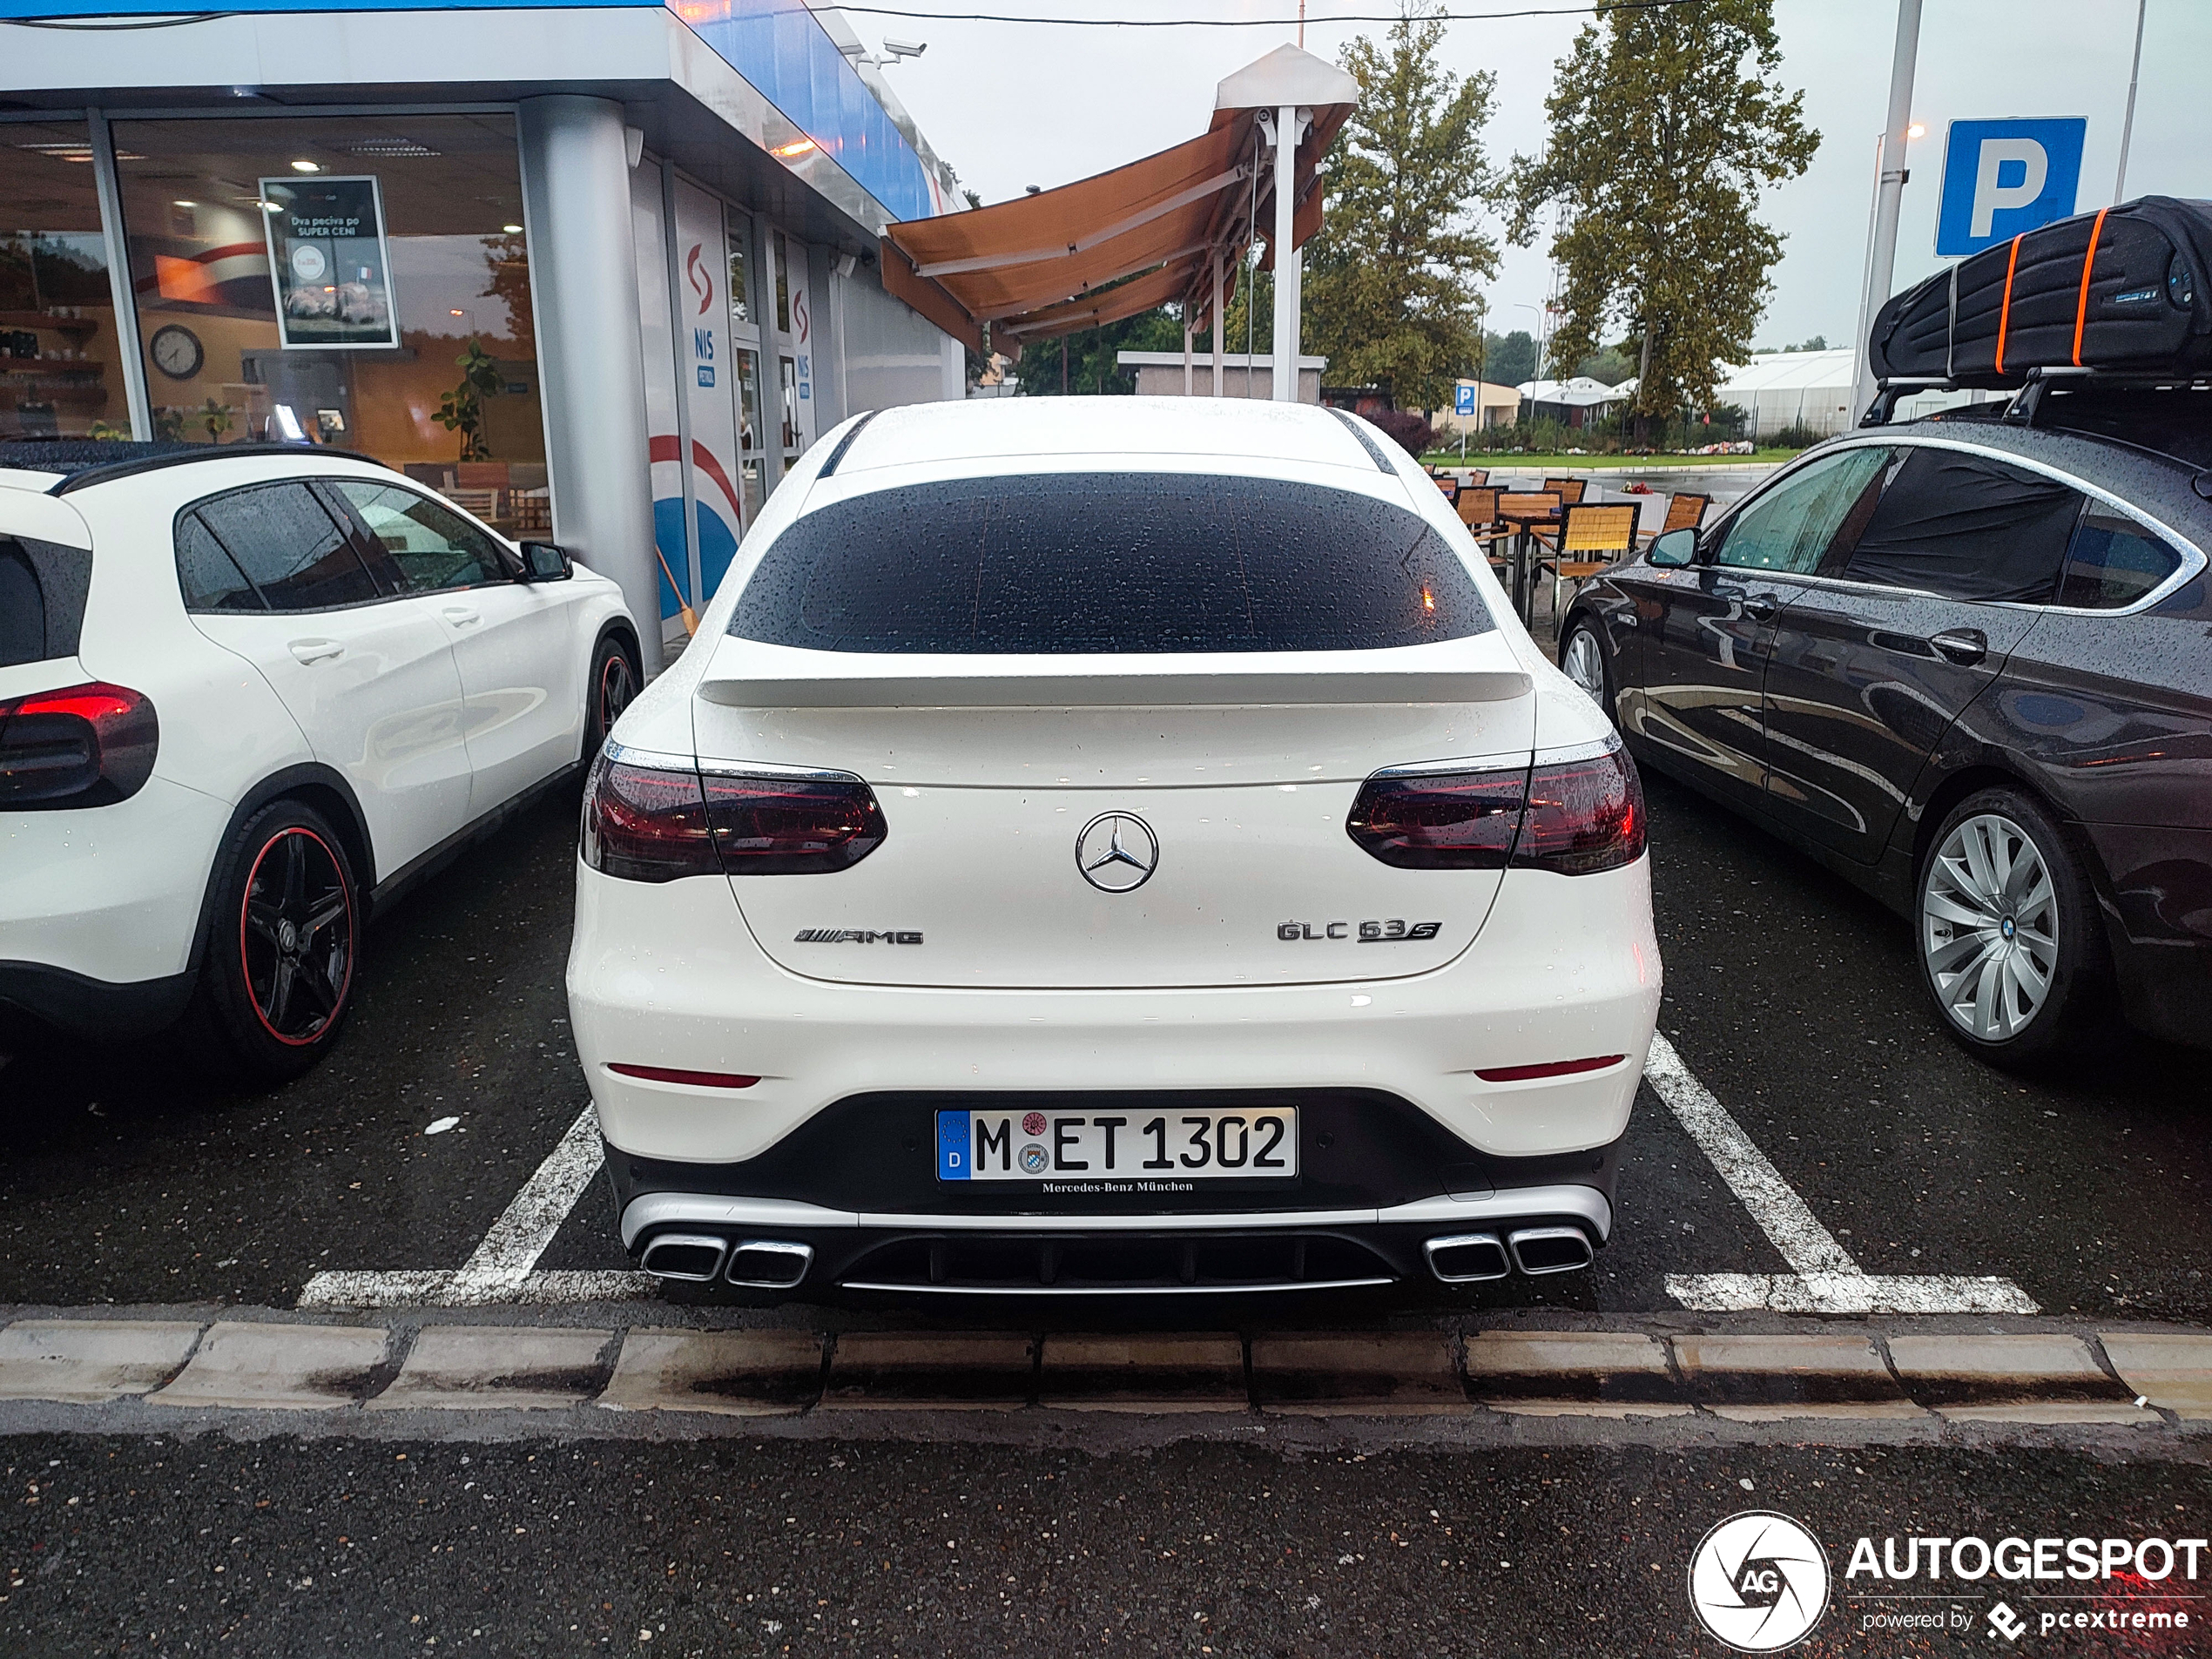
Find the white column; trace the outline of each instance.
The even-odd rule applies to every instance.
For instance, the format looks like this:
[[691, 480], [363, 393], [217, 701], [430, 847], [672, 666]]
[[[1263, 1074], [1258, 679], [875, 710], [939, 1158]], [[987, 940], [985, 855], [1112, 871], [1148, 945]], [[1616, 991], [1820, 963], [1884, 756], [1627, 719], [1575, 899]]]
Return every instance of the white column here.
[[638, 290], [622, 105], [608, 99], [564, 95], [525, 99], [518, 105], [525, 204], [538, 345], [541, 394], [557, 538], [593, 570], [618, 582], [637, 627], [644, 670], [651, 677], [662, 664], [658, 574], [654, 540]]
[[1224, 314], [1224, 261], [1222, 251], [1217, 247], [1212, 255], [1211, 334], [1212, 337], [1212, 396], [1217, 399], [1224, 395], [1225, 318]]
[[1272, 399], [1278, 401], [1298, 401], [1301, 257], [1292, 247], [1296, 152], [1300, 126], [1298, 110], [1285, 105], [1276, 111], [1275, 222], [1272, 241], [1274, 280]]
[[1184, 374], [1183, 395], [1189, 397], [1195, 395], [1193, 354], [1193, 330], [1190, 321], [1186, 319], [1183, 328], [1184, 347]]

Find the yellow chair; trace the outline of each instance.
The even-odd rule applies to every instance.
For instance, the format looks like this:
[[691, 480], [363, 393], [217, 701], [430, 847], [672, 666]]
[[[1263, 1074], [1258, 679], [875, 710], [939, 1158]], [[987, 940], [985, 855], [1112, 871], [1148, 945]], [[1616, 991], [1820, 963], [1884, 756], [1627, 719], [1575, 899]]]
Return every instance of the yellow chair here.
[[1558, 495], [1562, 504], [1569, 506], [1581, 504], [1588, 484], [1586, 480], [1565, 477], [1547, 477], [1542, 482], [1542, 489], [1546, 492]]
[[1537, 582], [1547, 571], [1553, 577], [1553, 617], [1555, 624], [1562, 611], [1561, 588], [1569, 583], [1578, 584], [1600, 573], [1634, 550], [1638, 509], [1633, 503], [1600, 504], [1568, 504], [1555, 538], [1542, 538], [1554, 550], [1553, 557], [1537, 561]]
[[1676, 529], [1699, 528], [1710, 503], [1710, 495], [1680, 492], [1670, 495], [1664, 521], [1660, 529], [1638, 537], [1639, 546], [1646, 547], [1659, 536]]

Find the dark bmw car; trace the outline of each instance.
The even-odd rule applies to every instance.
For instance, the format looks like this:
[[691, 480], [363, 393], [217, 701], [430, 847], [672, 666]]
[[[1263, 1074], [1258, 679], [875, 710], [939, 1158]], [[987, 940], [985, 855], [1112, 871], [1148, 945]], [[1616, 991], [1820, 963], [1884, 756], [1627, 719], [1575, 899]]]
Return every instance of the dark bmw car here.
[[1755, 819], [1909, 917], [1924, 981], [1955, 1037], [1993, 1062], [2018, 1064], [2077, 1040], [2115, 1008], [2141, 1031], [2212, 1047], [2212, 392], [2047, 389], [2032, 421], [1977, 410], [1858, 431], [1811, 451], [1704, 529], [1671, 532], [1582, 590], [1561, 624], [1561, 666], [1611, 712], [1637, 759]]

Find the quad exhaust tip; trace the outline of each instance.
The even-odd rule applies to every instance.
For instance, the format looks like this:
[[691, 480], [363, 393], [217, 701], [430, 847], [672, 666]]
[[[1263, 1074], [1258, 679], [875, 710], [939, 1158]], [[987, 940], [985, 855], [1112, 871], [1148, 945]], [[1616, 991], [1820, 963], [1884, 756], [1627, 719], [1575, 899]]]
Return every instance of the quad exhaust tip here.
[[1482, 1282], [1504, 1278], [1516, 1269], [1526, 1277], [1577, 1271], [1592, 1265], [1595, 1251], [1586, 1234], [1574, 1226], [1518, 1229], [1502, 1238], [1495, 1232], [1445, 1236], [1426, 1241], [1423, 1249], [1432, 1272], [1439, 1281], [1452, 1284]]
[[752, 1288], [784, 1290], [797, 1287], [813, 1265], [813, 1249], [805, 1243], [753, 1239], [740, 1240], [733, 1246], [721, 1237], [668, 1232], [656, 1237], [644, 1248], [639, 1263], [644, 1271], [658, 1278], [678, 1282], [708, 1283], [725, 1276], [732, 1285]]

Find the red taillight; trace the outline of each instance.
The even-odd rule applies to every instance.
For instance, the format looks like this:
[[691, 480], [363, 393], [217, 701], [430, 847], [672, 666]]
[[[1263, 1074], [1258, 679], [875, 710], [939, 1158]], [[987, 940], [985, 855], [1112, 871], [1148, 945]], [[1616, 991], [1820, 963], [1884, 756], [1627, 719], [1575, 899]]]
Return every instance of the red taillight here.
[[1616, 745], [1590, 757], [1536, 766], [1531, 773], [1527, 807], [1513, 860], [1514, 867], [1543, 869], [1570, 875], [1596, 873], [1629, 864], [1642, 855], [1645, 846], [1644, 807], [1638, 778], [1626, 752]]
[[1363, 785], [1346, 821], [1347, 833], [1369, 854], [1395, 867], [1431, 870], [1538, 868], [1567, 874], [1590, 873], [1633, 862], [1644, 850], [1643, 810], [1639, 782], [1626, 752], [1615, 745], [1522, 770], [1377, 776]]
[[792, 779], [711, 773], [637, 764], [602, 756], [595, 764], [586, 791], [581, 852], [585, 864], [607, 874], [655, 883], [701, 874], [752, 875], [826, 873], [850, 867], [883, 842], [886, 832], [881, 811], [867, 784], [857, 779]]
[[1396, 867], [1430, 870], [1503, 869], [1511, 854], [1524, 806], [1527, 771], [1509, 771], [1370, 779], [1362, 787], [1347, 820], [1347, 832], [1371, 856]]
[[158, 725], [152, 703], [141, 693], [110, 683], [98, 682], [0, 701], [0, 810], [27, 810], [88, 807], [113, 804], [138, 792], [152, 774], [158, 744]]
[[609, 1062], [608, 1069], [620, 1075], [646, 1080], [688, 1086], [740, 1089], [751, 1088], [759, 1082], [759, 1076]]

